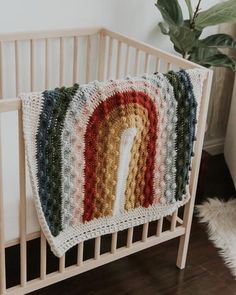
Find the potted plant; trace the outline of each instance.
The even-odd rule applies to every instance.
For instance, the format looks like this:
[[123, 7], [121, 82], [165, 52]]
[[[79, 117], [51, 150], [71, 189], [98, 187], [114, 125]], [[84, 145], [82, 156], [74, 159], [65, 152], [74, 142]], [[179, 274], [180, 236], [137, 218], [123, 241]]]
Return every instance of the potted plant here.
[[234, 72], [236, 69], [236, 61], [233, 57], [222, 52], [222, 49], [229, 48], [236, 48], [236, 42], [229, 34], [217, 34], [211, 35], [205, 38], [201, 38], [201, 34], [206, 27], [216, 25], [222, 23], [236, 22], [236, 0], [229, 0], [219, 4], [217, 4], [204, 11], [201, 10], [201, 0], [198, 0], [198, 3], [194, 11], [191, 0], [185, 0], [188, 10], [189, 15], [188, 19], [184, 19], [183, 16], [182, 10], [177, 0], [157, 0], [155, 5], [159, 10], [164, 20], [158, 24], [163, 34], [168, 35], [174, 46], [174, 49], [185, 58], [192, 61], [207, 67], [213, 66], [231, 68]]

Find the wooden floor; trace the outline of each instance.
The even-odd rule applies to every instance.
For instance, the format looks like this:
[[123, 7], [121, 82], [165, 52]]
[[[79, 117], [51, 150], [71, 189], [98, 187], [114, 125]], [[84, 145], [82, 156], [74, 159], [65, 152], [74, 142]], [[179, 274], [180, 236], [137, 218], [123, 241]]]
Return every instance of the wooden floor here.
[[[175, 262], [177, 254], [178, 239], [151, 248], [88, 272], [46, 288], [31, 293], [31, 295], [47, 295], [45, 294], [62, 295], [90, 295], [159, 295], [175, 294], [182, 295], [230, 295], [236, 294], [236, 281], [231, 275], [219, 256], [217, 251], [207, 237], [204, 226], [198, 224], [196, 219], [194, 219], [191, 236], [187, 265], [184, 270], [180, 270], [175, 267]], [[226, 199], [236, 195], [222, 155], [217, 157], [211, 158], [207, 164], [206, 179], [206, 186], [202, 197], [198, 196], [197, 203], [209, 196], [222, 196]]]

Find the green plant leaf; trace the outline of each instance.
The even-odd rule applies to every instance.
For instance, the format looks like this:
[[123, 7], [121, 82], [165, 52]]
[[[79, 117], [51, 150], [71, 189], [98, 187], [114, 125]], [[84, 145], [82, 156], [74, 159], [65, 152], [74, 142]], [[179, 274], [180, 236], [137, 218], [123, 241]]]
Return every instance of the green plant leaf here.
[[200, 11], [195, 20], [195, 26], [199, 28], [204, 28], [208, 26], [211, 26], [216, 25], [221, 23], [232, 22], [236, 22], [236, 0], [228, 0], [228, 1], [221, 3], [217, 4], [213, 6], [207, 10], [201, 12]]
[[177, 0], [157, 0], [156, 4], [155, 5], [159, 10], [165, 22], [170, 25], [174, 25], [177, 26], [182, 25], [183, 21], [183, 16], [181, 8]]
[[162, 34], [167, 35], [169, 35], [169, 29], [168, 25], [164, 22], [159, 22], [159, 24], [158, 24], [161, 30]]
[[225, 67], [230, 69], [234, 71], [236, 70], [236, 61], [231, 57], [222, 53], [218, 50], [215, 48], [194, 48], [194, 49], [189, 57], [189, 61], [190, 60], [204, 66], [208, 67], [212, 66], [219, 67]]
[[169, 32], [170, 38], [176, 49], [177, 47], [179, 51], [177, 52], [181, 52], [183, 56], [187, 53], [192, 50], [192, 48], [196, 46], [197, 45], [198, 37], [197, 38], [198, 32], [195, 31], [186, 26], [179, 26], [181, 27], [175, 26], [170, 26], [170, 28]]
[[225, 67], [230, 69], [234, 71], [236, 70], [236, 61], [232, 58], [224, 54], [220, 53], [219, 54], [213, 55], [206, 60], [206, 63], [209, 65], [217, 67]]
[[194, 32], [196, 36], [196, 38], [199, 38], [202, 33], [203, 30], [200, 28], [193, 28], [192, 29], [190, 20], [184, 20], [184, 26], [188, 28], [192, 31], [194, 31]]
[[189, 60], [193, 61], [197, 63], [201, 63], [201, 61], [203, 61], [209, 57], [216, 54], [220, 53], [220, 51], [218, 49], [214, 48], [202, 48], [194, 47], [189, 57]]
[[192, 20], [193, 15], [193, 11], [192, 7], [191, 0], [185, 0], [186, 4], [188, 8], [189, 15], [189, 19]]
[[199, 43], [198, 47], [208, 47], [225, 48], [235, 48], [236, 50], [236, 40], [233, 39], [233, 37], [227, 34], [214, 34], [216, 35], [212, 35], [204, 39], [200, 40], [199, 39]]

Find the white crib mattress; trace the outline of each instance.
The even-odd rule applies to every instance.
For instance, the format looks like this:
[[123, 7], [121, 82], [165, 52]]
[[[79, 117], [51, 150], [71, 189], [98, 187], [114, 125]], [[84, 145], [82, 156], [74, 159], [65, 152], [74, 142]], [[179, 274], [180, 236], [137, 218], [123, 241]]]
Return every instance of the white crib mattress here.
[[[7, 242], [14, 239], [19, 238], [19, 190], [18, 157], [18, 152], [17, 145], [18, 147], [17, 124], [17, 113], [15, 112], [8, 113], [2, 114], [1, 125], [2, 125], [2, 129], [3, 155], [8, 155], [3, 157], [3, 178], [4, 210], [5, 214], [4, 218], [5, 222], [5, 237]], [[32, 233], [38, 231], [39, 227], [33, 202], [31, 188], [27, 173], [27, 233]]]

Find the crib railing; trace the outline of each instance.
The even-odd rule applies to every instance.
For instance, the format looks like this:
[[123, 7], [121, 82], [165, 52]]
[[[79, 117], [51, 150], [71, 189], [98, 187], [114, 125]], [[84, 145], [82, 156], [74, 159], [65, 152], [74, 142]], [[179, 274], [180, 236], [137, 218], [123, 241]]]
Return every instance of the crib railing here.
[[[101, 245], [103, 236], [95, 238], [93, 258], [85, 260], [84, 255], [86, 248], [83, 242], [78, 244], [76, 262], [70, 266], [66, 266], [66, 255], [59, 259], [58, 271], [47, 273], [47, 243], [43, 233], [39, 231], [27, 234], [27, 213], [25, 151], [24, 147], [21, 102], [17, 97], [18, 92], [37, 91], [62, 85], [68, 85], [76, 82], [83, 83], [96, 79], [100, 80], [123, 77], [127, 75], [134, 75], [146, 72], [167, 71], [171, 69], [201, 67], [188, 61], [104, 28], [91, 28], [93, 29], [71, 30], [0, 35], [0, 114], [15, 112], [18, 118], [18, 153], [19, 165], [18, 169], [19, 185], [19, 237], [11, 240], [6, 240], [5, 229], [5, 214], [4, 205], [6, 198], [4, 191], [2, 159], [7, 156], [2, 153], [1, 133], [0, 136], [0, 274], [0, 294], [24, 294], [78, 274], [174, 238], [180, 237], [180, 242], [177, 260], [177, 266], [181, 269], [185, 267], [197, 181], [207, 113], [212, 76], [211, 70], [209, 70], [204, 86], [200, 111], [200, 116], [197, 131], [197, 139], [190, 180], [190, 200], [184, 207], [183, 217], [177, 210], [170, 216], [158, 220], [155, 225], [155, 230], [150, 233], [150, 222], [142, 225], [142, 235], [138, 241], [134, 241], [134, 227], [128, 228], [126, 236], [126, 244], [119, 248], [119, 232], [113, 233], [109, 242], [109, 250], [101, 254]], [[6, 277], [6, 258], [5, 253], [8, 248], [20, 244], [20, 280], [19, 285], [8, 288]], [[40, 238], [40, 274], [38, 278], [31, 280], [27, 280], [27, 242]], [[7, 73], [7, 57], [14, 60], [13, 69]], [[28, 70], [27, 74], [23, 68], [24, 58], [28, 58]], [[49, 52], [54, 45], [54, 55], [57, 51], [57, 59]], [[59, 73], [57, 79], [52, 80], [52, 75], [55, 71]], [[9, 56], [3, 56], [7, 51], [6, 43], [8, 42]], [[166, 219], [170, 225], [164, 228], [163, 223]], [[13, 80], [12, 85], [7, 83], [7, 79]], [[24, 57], [23, 42], [27, 52]], [[37, 47], [41, 47], [41, 52]], [[57, 66], [57, 70], [52, 68]], [[24, 80], [24, 76], [29, 78]]]

